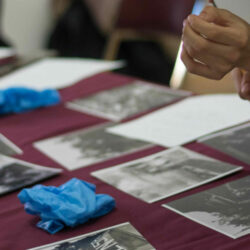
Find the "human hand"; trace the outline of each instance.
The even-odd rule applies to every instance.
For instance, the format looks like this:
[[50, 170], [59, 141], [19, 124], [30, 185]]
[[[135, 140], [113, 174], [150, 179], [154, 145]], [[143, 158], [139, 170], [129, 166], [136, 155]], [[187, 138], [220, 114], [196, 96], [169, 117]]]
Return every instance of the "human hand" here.
[[199, 16], [191, 15], [184, 21], [183, 34], [183, 48], [181, 57], [188, 70], [192, 73], [200, 75], [209, 78], [219, 80], [226, 74], [236, 67], [244, 69], [250, 72], [250, 25], [240, 18], [226, 10], [219, 9], [207, 5]]
[[232, 72], [232, 74], [236, 87], [237, 90], [241, 98], [245, 99], [250, 100], [250, 72], [240, 70], [239, 68], [235, 68]]

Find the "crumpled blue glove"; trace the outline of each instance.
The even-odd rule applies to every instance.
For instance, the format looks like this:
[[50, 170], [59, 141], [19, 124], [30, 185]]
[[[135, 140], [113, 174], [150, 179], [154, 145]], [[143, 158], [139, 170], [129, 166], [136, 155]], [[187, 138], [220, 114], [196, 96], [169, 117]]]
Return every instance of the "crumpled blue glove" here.
[[95, 194], [96, 187], [93, 184], [74, 178], [59, 187], [39, 185], [30, 188], [23, 189], [18, 195], [19, 199], [24, 206], [27, 213], [40, 216], [41, 220], [37, 225], [39, 228], [43, 229], [52, 234], [53, 234], [61, 230], [66, 226], [74, 227], [84, 223], [90, 219], [102, 216], [110, 212], [115, 206], [115, 201], [111, 196], [104, 194]]
[[11, 87], [13, 88], [8, 88], [4, 90], [0, 90], [0, 114], [16, 113], [20, 113], [26, 111], [27, 111], [41, 107], [49, 106], [54, 105], [60, 102], [60, 96], [58, 92], [58, 91], [50, 89], [45, 90], [41, 91], [37, 91], [29, 88], [19, 87]]

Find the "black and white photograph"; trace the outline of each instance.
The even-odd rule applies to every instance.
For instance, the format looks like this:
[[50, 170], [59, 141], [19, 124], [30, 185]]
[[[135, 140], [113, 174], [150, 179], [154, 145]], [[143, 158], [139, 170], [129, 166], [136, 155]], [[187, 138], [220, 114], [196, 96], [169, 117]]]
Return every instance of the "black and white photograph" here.
[[126, 223], [121, 224], [90, 233], [50, 244], [30, 249], [31, 250], [67, 250], [71, 249], [78, 250], [139, 250], [156, 250], [150, 244], [131, 224], [126, 222]]
[[229, 129], [200, 139], [199, 142], [200, 142], [218, 150], [231, 156], [239, 160], [248, 164], [250, 164], [250, 123], [246, 124]]
[[165, 207], [196, 222], [201, 224], [230, 237], [236, 239], [250, 233], [250, 176], [242, 178], [199, 193], [175, 201], [162, 205]]
[[34, 184], [40, 181], [51, 177], [60, 173], [61, 173], [61, 170], [37, 165], [33, 164], [6, 156], [0, 154], [0, 196], [5, 194], [19, 189], [29, 185]]
[[79, 130], [51, 138], [36, 142], [34, 145], [36, 148], [69, 170], [73, 170], [106, 160], [137, 151], [151, 146], [153, 145], [149, 143], [131, 139], [116, 135], [110, 134], [104, 130], [110, 126], [110, 122], [108, 126], [107, 124]]
[[0, 134], [0, 154], [1, 154], [5, 155], [10, 156], [18, 154], [22, 154], [22, 150], [12, 142], [6, 137], [2, 134]]
[[184, 148], [179, 147], [167, 150], [139, 159], [109, 168], [90, 173], [95, 177], [115, 187], [120, 190], [125, 192], [146, 202], [151, 203], [188, 190], [241, 170], [243, 168], [212, 159]]
[[115, 121], [119, 121], [132, 116], [163, 105], [174, 101], [187, 96], [191, 94], [189, 92], [172, 90], [164, 87], [140, 81], [136, 81], [132, 83], [124, 86], [118, 87], [103, 91], [85, 98], [78, 99], [71, 102], [67, 104], [67, 107], [76, 110], [88, 113]]

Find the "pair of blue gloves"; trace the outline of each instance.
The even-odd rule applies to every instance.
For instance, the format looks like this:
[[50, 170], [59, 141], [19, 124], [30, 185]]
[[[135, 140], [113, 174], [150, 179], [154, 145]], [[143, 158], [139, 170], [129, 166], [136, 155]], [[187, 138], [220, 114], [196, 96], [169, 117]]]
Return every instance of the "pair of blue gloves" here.
[[95, 194], [96, 187], [93, 184], [74, 178], [59, 187], [49, 186], [37, 185], [32, 188], [22, 190], [18, 195], [19, 199], [24, 206], [27, 213], [40, 216], [41, 220], [37, 225], [38, 227], [43, 229], [52, 234], [58, 232], [66, 226], [74, 227], [87, 221], [92, 218], [96, 218], [104, 215], [110, 212], [115, 206], [115, 201], [111, 196], [103, 194]]
[[12, 87], [14, 88], [9, 88], [2, 90], [0, 90], [0, 114], [19, 113], [27, 111], [41, 107], [45, 107], [49, 106], [54, 105], [60, 102], [60, 96], [57, 90], [49, 89], [41, 91], [37, 91], [32, 89], [21, 87]]

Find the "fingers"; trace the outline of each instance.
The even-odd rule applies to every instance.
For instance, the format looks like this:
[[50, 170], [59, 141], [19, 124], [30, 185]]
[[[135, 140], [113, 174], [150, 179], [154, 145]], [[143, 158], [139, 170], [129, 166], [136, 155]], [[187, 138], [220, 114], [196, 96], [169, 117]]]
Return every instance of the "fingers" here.
[[250, 100], [250, 72], [245, 72], [243, 75], [241, 83], [241, 87], [240, 91], [239, 95], [240, 93], [241, 98], [245, 99]]
[[250, 100], [250, 72], [244, 72], [239, 69], [240, 68], [235, 68], [232, 72], [232, 76], [235, 83], [236, 88], [239, 95], [242, 99]]
[[[244, 21], [233, 14], [225, 10], [221, 10], [213, 7], [206, 7], [203, 11], [200, 16], [190, 15], [184, 23], [182, 40], [184, 48], [183, 51], [182, 56], [184, 63], [191, 73], [197, 74], [203, 76], [214, 79], [221, 79], [226, 73], [230, 72], [233, 68], [238, 67], [248, 70], [249, 66], [250, 44], [250, 26]], [[249, 85], [250, 79], [239, 81], [240, 76], [238, 70], [237, 73], [235, 82], [240, 82], [240, 86], [238, 86], [238, 91], [243, 98], [248, 98]]]
[[233, 68], [232, 75], [233, 81], [234, 81], [237, 92], [239, 93], [241, 92], [241, 88], [242, 74], [241, 70], [239, 68], [235, 68], [234, 70]]
[[232, 52], [230, 47], [219, 44], [215, 44], [215, 43], [210, 41], [193, 31], [187, 21], [183, 30], [183, 39], [184, 45], [190, 57], [195, 59], [207, 65], [208, 67], [213, 68], [219, 72], [226, 72], [231, 71], [232, 67]]
[[185, 47], [183, 45], [182, 49], [181, 58], [187, 69], [190, 73], [195, 74], [212, 79], [218, 80], [222, 78], [224, 75], [219, 74], [221, 73], [216, 72], [208, 67], [208, 66], [198, 62], [194, 61], [192, 57], [189, 56]]
[[233, 22], [237, 17], [228, 11], [223, 9], [219, 9], [212, 6], [206, 6], [202, 11], [200, 14], [200, 17], [204, 19], [205, 21], [217, 24], [223, 26], [227, 26]]
[[189, 22], [192, 28], [196, 33], [201, 34], [207, 38], [208, 39], [217, 43], [233, 46], [242, 46], [243, 41], [242, 40], [241, 35], [239, 32], [239, 30], [234, 28], [221, 26], [216, 24], [212, 22], [208, 22], [206, 21], [202, 18], [194, 15], [190, 15], [188, 18], [188, 22]]

